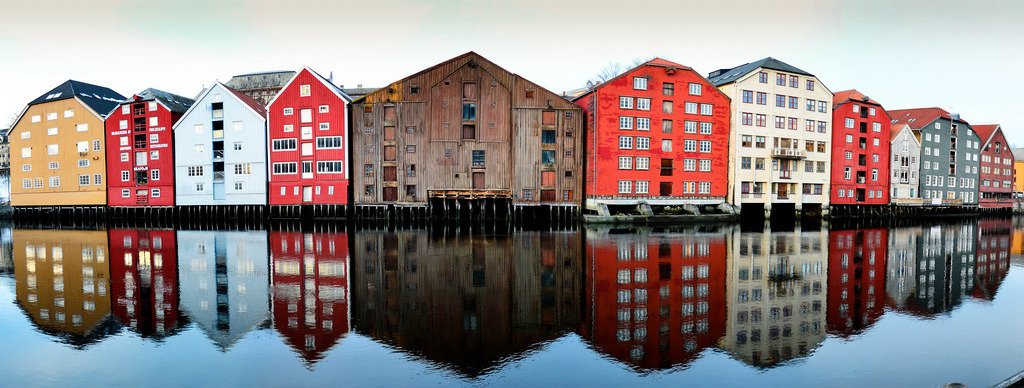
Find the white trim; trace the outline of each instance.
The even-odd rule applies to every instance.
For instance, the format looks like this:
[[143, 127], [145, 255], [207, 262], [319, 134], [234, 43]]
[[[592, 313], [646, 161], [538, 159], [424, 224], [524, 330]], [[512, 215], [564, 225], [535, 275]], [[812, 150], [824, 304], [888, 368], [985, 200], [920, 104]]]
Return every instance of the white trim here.
[[243, 101], [223, 83], [217, 81], [215, 84], [205, 90], [199, 97], [195, 99], [192, 105], [172, 127], [172, 132], [176, 132], [180, 124], [187, 120], [182, 120], [191, 114], [193, 110], [200, 106], [199, 102], [203, 101], [207, 96], [210, 93], [218, 86], [222, 87], [224, 93], [228, 94], [238, 102], [247, 108], [256, 116], [262, 119], [265, 127], [268, 120], [269, 110], [266, 115], [262, 114], [254, 109], [248, 104]]

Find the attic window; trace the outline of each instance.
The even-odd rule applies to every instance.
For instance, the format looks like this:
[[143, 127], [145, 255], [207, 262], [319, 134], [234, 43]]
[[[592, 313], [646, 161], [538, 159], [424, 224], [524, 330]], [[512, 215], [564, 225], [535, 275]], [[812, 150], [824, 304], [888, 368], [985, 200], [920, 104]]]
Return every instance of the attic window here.
[[444, 82], [445, 87], [446, 86], [450, 85], [450, 81], [446, 80]]
[[528, 99], [533, 99], [534, 97], [534, 90], [526, 90], [525, 93], [525, 97]]
[[415, 85], [410, 87], [410, 94], [415, 95], [419, 94], [420, 90], [420, 87], [417, 85]]

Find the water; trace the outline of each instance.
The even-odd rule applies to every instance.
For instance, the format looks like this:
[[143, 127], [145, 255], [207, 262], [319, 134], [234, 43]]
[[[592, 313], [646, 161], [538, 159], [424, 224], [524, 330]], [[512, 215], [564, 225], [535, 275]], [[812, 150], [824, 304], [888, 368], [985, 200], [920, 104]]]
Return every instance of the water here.
[[891, 385], [936, 386], [952, 382], [990, 386], [1024, 369], [1024, 308], [1023, 232], [1011, 219], [981, 219], [912, 226], [852, 229], [792, 228], [774, 231], [726, 226], [656, 229], [587, 228], [581, 231], [527, 231], [501, 235], [429, 230], [211, 231], [115, 228], [99, 230], [0, 229], [0, 369], [2, 386], [250, 386], [593, 385], [840, 386]]

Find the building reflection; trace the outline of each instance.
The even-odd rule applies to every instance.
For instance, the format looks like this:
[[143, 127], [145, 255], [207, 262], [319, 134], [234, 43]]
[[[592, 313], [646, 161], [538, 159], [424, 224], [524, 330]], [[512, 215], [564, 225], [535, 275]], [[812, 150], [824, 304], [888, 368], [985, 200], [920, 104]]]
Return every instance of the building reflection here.
[[518, 232], [512, 236], [436, 235], [424, 230], [390, 232], [362, 231], [354, 234], [352, 274], [353, 326], [359, 332], [467, 376], [475, 377], [547, 341], [560, 337], [579, 326], [582, 271], [580, 232]]
[[793, 232], [752, 233], [742, 232], [732, 234], [727, 267], [726, 286], [727, 307], [726, 334], [720, 343], [721, 347], [740, 360], [757, 367], [771, 367], [798, 357], [806, 356], [824, 340], [826, 333], [826, 286], [829, 263], [823, 248], [828, 242], [828, 232], [824, 230], [803, 231], [798, 228]]
[[884, 314], [886, 295], [886, 261], [889, 241], [887, 228], [867, 228], [852, 230], [833, 230], [829, 232], [829, 252], [827, 292], [827, 317], [828, 333], [844, 337], [859, 334], [869, 327]]
[[111, 292], [113, 314], [121, 324], [130, 328], [144, 337], [151, 337], [159, 339], [175, 334], [185, 323], [178, 310], [178, 273], [176, 238], [174, 230], [118, 229], [108, 230], [110, 250]]
[[270, 311], [267, 236], [266, 231], [177, 231], [178, 257], [178, 266], [180, 282], [180, 302], [183, 310], [208, 336], [224, 352], [250, 331], [268, 323]]
[[932, 317], [937, 314], [945, 313], [960, 305], [964, 295], [975, 287], [975, 278], [977, 225], [970, 223], [937, 225], [928, 227], [898, 228], [890, 232], [890, 256], [887, 273], [887, 292], [895, 309], [923, 317]]
[[112, 318], [109, 292], [110, 286], [107, 242], [106, 231], [15, 229], [12, 233], [14, 270], [16, 282], [16, 295], [18, 303], [41, 331], [58, 337], [71, 345], [84, 346], [95, 342], [119, 330]]
[[630, 229], [588, 228], [586, 236], [587, 283], [584, 299], [588, 308], [581, 332], [599, 351], [641, 370], [662, 369], [685, 366], [705, 349], [716, 345], [725, 332], [725, 304], [726, 238], [721, 231], [692, 230], [669, 232], [655, 232], [651, 229]]
[[8, 227], [0, 227], [0, 276], [10, 275], [13, 274], [14, 267], [14, 263], [12, 247], [12, 230]]
[[269, 243], [273, 273], [272, 277], [273, 321], [274, 327], [310, 366], [315, 363], [350, 330], [348, 279], [349, 257], [348, 234], [332, 232], [290, 232], [274, 231], [269, 233]]
[[980, 219], [978, 225], [977, 253], [975, 265], [975, 287], [970, 293], [972, 297], [984, 300], [992, 300], [1001, 283], [1008, 274], [1010, 265], [1010, 249], [1012, 226], [1012, 220], [1008, 218]]

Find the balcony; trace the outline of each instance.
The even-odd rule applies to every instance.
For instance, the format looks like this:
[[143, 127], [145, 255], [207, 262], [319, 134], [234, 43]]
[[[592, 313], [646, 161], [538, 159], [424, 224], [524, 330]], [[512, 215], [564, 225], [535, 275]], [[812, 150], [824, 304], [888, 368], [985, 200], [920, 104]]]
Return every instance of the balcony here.
[[803, 151], [799, 149], [787, 148], [772, 148], [772, 157], [776, 158], [787, 159], [804, 159]]
[[216, 160], [220, 160], [224, 159], [224, 151], [222, 150], [214, 150], [213, 153], [213, 159]]
[[225, 177], [225, 172], [223, 171], [215, 171], [213, 174], [213, 180], [216, 181], [223, 181]]

